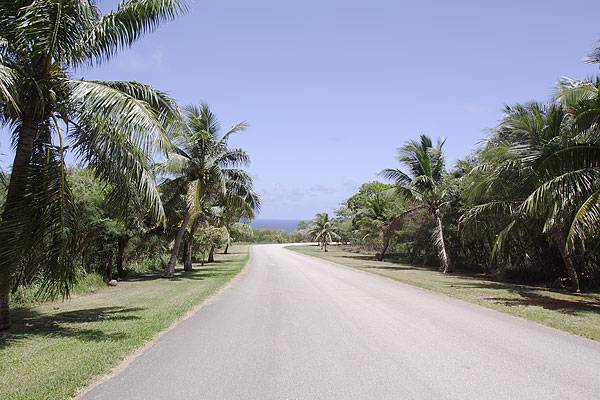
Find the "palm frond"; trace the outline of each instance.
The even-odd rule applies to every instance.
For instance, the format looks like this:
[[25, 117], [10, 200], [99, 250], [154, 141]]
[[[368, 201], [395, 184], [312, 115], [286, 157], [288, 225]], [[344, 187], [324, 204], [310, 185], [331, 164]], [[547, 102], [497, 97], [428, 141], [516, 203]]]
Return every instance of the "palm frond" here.
[[117, 201], [121, 199], [125, 202], [134, 197], [139, 197], [141, 203], [147, 207], [152, 217], [159, 222], [165, 222], [164, 210], [151, 169], [151, 164], [149, 155], [137, 146], [125, 132], [120, 131], [110, 122], [97, 117], [91, 117], [87, 119], [80, 119], [69, 132], [76, 155], [92, 168], [99, 179], [105, 182], [110, 182], [115, 193], [114, 197]]
[[73, 45], [72, 58], [75, 66], [88, 65], [96, 65], [108, 60], [120, 51], [130, 46], [144, 35], [153, 31], [162, 23], [171, 20], [187, 11], [186, 1], [182, 0], [124, 0], [119, 6], [117, 10], [98, 18], [96, 22], [83, 34], [78, 42]]
[[84, 119], [92, 115], [111, 121], [115, 129], [127, 132], [135, 143], [145, 151], [149, 153], [156, 147], [162, 151], [169, 150], [171, 144], [166, 125], [176, 119], [176, 112], [172, 101], [163, 94], [152, 89], [148, 86], [130, 82], [115, 82], [70, 80], [66, 83], [71, 89], [71, 98], [76, 104]]
[[567, 238], [566, 247], [567, 251], [571, 252], [574, 250], [577, 240], [583, 241], [588, 238], [598, 234], [598, 230], [600, 226], [600, 190], [598, 190], [591, 194], [577, 211], [571, 224]]

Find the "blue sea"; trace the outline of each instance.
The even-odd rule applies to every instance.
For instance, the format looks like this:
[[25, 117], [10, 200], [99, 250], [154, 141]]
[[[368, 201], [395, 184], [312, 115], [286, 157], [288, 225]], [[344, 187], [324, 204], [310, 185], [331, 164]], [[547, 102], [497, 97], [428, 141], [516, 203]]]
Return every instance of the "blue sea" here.
[[272, 229], [283, 230], [288, 232], [292, 232], [296, 230], [298, 224], [301, 220], [274, 219], [256, 219], [251, 222], [251, 227], [257, 229]]

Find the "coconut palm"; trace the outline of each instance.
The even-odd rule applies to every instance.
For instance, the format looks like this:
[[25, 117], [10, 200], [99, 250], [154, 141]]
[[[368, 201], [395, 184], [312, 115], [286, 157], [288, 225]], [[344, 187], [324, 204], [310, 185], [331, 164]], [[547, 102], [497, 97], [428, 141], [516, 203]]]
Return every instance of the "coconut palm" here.
[[226, 196], [219, 202], [222, 208], [222, 212], [218, 222], [220, 226], [224, 227], [227, 232], [228, 240], [223, 253], [227, 255], [231, 240], [231, 232], [235, 224], [237, 224], [242, 220], [251, 220], [255, 218], [256, 214], [260, 207], [260, 198], [257, 193], [252, 190], [252, 182], [249, 182], [243, 186], [247, 186], [246, 195], [242, 196], [242, 200], [240, 203], [236, 197]]
[[[175, 149], [169, 153], [168, 159], [158, 169], [169, 176], [161, 185], [168, 192], [183, 194], [186, 198], [183, 214], [173, 244], [169, 261], [165, 268], [164, 275], [169, 277], [173, 275], [182, 240], [189, 226], [188, 238], [191, 241], [208, 208], [216, 205], [223, 200], [228, 206], [235, 205], [255, 210], [260, 206], [260, 201], [252, 189], [252, 178], [241, 168], [249, 163], [249, 157], [241, 148], [229, 149], [228, 142], [230, 136], [246, 129], [247, 124], [243, 122], [234, 125], [221, 136], [219, 123], [207, 104], [203, 104], [199, 107], [189, 106], [184, 109], [185, 127], [178, 136]], [[187, 251], [186, 258], [191, 257], [191, 252]], [[192, 266], [190, 258], [188, 269]]]
[[[9, 129], [15, 150], [9, 186], [0, 224], [0, 328], [8, 327], [8, 290], [18, 276], [38, 276], [44, 281], [43, 289], [50, 293], [67, 295], [75, 274], [71, 261], [69, 239], [76, 220], [65, 175], [65, 155], [68, 149], [93, 169], [98, 177], [111, 183], [119, 198], [127, 199], [131, 193], [138, 193], [156, 219], [163, 218], [162, 206], [151, 175], [146, 168], [153, 148], [167, 149], [169, 143], [166, 124], [177, 115], [174, 102], [164, 94], [138, 82], [92, 81], [72, 78], [75, 68], [96, 66], [108, 60], [165, 21], [184, 11], [183, 0], [137, 0], [123, 1], [116, 10], [103, 15], [94, 0], [0, 0], [0, 124]], [[36, 266], [27, 265], [24, 257], [32, 247], [47, 246], [49, 256], [45, 264]]]
[[386, 169], [382, 171], [381, 175], [395, 183], [399, 192], [416, 205], [392, 220], [384, 233], [384, 246], [379, 258], [382, 259], [391, 239], [392, 234], [397, 230], [405, 216], [421, 210], [426, 210], [433, 219], [435, 226], [432, 236], [434, 245], [436, 247], [441, 269], [445, 273], [450, 272], [450, 262], [445, 243], [442, 220], [442, 207], [446, 204], [447, 189], [442, 182], [445, 175], [445, 163], [443, 151], [444, 140], [440, 140], [435, 147], [427, 135], [422, 134], [419, 141], [409, 140], [405, 145], [398, 149], [398, 161], [409, 169], [407, 173], [399, 169]]
[[333, 241], [333, 239], [338, 239], [339, 237], [335, 229], [334, 225], [334, 221], [329, 217], [328, 213], [320, 213], [316, 215], [315, 219], [312, 223], [310, 228], [308, 232], [309, 236], [313, 238], [313, 240], [317, 241], [325, 252], [327, 252], [327, 245]]
[[[253, 183], [251, 177], [245, 176], [227, 177], [224, 190], [215, 190], [216, 196], [212, 196], [209, 202], [213, 205], [200, 215], [195, 220], [202, 221], [209, 227], [222, 229], [226, 235], [225, 253], [227, 253], [230, 243], [230, 229], [233, 224], [240, 221], [240, 219], [253, 219], [256, 213], [260, 208], [261, 201], [259, 196], [253, 189]], [[193, 234], [197, 228], [193, 223], [188, 233], [188, 240], [185, 244], [186, 248], [184, 260], [184, 270], [192, 270], [191, 256], [194, 238]], [[209, 248], [207, 262], [214, 262], [215, 245]]]
[[[478, 198], [494, 192], [496, 196], [467, 211], [462, 220], [468, 222], [484, 215], [500, 218], [510, 216], [507, 226], [498, 234], [494, 254], [502, 250], [511, 235], [519, 235], [518, 231], [526, 232], [527, 236], [542, 234], [558, 250], [574, 291], [579, 291], [579, 278], [572, 259], [576, 238], [583, 239], [589, 235], [597, 235], [600, 188], [600, 148], [597, 144], [597, 134], [593, 133], [598, 121], [589, 118], [593, 113], [593, 98], [586, 97], [585, 101], [576, 100], [588, 89], [570, 85], [566, 88], [564, 81], [559, 99], [563, 104], [544, 104], [534, 103], [506, 108], [505, 115], [486, 152], [499, 156], [481, 164], [474, 172], [480, 174], [482, 179], [470, 189]], [[588, 103], [586, 110], [582, 110], [584, 101]]]

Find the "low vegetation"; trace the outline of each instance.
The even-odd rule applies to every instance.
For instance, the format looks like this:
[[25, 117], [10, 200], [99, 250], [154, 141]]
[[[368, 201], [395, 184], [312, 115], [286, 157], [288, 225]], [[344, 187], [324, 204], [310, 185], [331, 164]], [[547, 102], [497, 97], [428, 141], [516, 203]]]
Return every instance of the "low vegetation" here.
[[156, 274], [135, 275], [113, 287], [104, 287], [82, 295], [75, 295], [68, 301], [49, 302], [28, 306], [18, 304], [13, 311], [11, 330], [0, 337], [0, 398], [16, 400], [55, 399], [68, 399], [81, 388], [89, 384], [97, 377], [108, 372], [133, 351], [165, 329], [232, 279], [245, 265], [248, 257], [247, 246], [234, 246], [228, 255], [217, 254], [215, 262], [209, 266], [189, 272], [177, 269], [173, 278], [165, 280]]

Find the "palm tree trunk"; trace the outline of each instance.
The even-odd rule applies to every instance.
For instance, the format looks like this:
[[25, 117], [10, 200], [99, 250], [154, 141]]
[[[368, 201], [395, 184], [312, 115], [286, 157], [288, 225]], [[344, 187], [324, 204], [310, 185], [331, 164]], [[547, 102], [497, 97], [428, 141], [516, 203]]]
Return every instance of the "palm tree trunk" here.
[[439, 210], [434, 211], [434, 217], [436, 221], [436, 228], [434, 234], [435, 235], [434, 240], [435, 244], [438, 249], [438, 257], [440, 261], [440, 268], [444, 274], [451, 272], [450, 261], [446, 249], [443, 231], [443, 226], [441, 216]]
[[183, 236], [185, 232], [191, 216], [191, 212], [187, 209], [180, 227], [178, 231], [171, 251], [171, 255], [169, 261], [164, 270], [163, 276], [168, 277], [174, 276], [175, 267], [181, 244]]
[[571, 286], [571, 291], [576, 292], [580, 292], [580, 284], [577, 272], [571, 259], [565, 248], [566, 242], [566, 236], [560, 232], [555, 235], [555, 241], [561, 255], [565, 268], [570, 280]]
[[128, 243], [130, 239], [129, 237], [123, 237], [118, 240], [118, 245], [116, 261], [116, 266], [119, 279], [123, 279], [125, 277], [124, 264], [124, 253]]
[[214, 262], [214, 257], [215, 247], [213, 244], [210, 249], [208, 257], [207, 262], [212, 263], [210, 262]]
[[393, 235], [400, 227], [406, 215], [410, 214], [424, 207], [420, 206], [419, 207], [415, 207], [405, 211], [393, 218], [390, 222], [385, 228], [383, 232], [383, 244], [381, 252], [377, 258], [378, 261], [383, 261], [386, 252], [387, 252], [391, 239]]
[[383, 246], [380, 253], [377, 257], [378, 262], [379, 261], [383, 261], [386, 253], [389, 246], [390, 241], [390, 237], [386, 235], [385, 234], [383, 241]]
[[226, 244], [223, 254], [228, 254], [228, 251], [230, 244], [229, 240]]
[[198, 216], [193, 222], [190, 227], [187, 238], [185, 242], [184, 268], [184, 271], [193, 271], [193, 267], [192, 260], [193, 253], [194, 235], [200, 223], [200, 219]]
[[323, 242], [323, 248], [324, 252], [325, 252], [329, 251], [327, 249], [327, 242]]
[[[0, 243], [4, 244], [17, 240], [20, 234], [19, 229], [14, 229], [15, 223], [19, 223], [20, 213], [25, 201], [23, 198], [26, 186], [27, 172], [33, 151], [34, 141], [37, 134], [39, 124], [24, 114], [22, 120], [22, 125], [17, 144], [5, 203], [0, 224], [3, 225], [1, 231], [6, 233], [0, 235]], [[0, 330], [4, 330], [10, 328], [10, 313], [9, 296], [11, 281], [11, 276], [18, 261], [13, 259], [7, 259], [5, 260], [0, 260]], [[8, 226], [14, 226], [10, 229], [4, 227]]]
[[107, 282], [111, 282], [109, 281], [113, 280], [112, 267], [112, 252], [110, 252], [109, 255], [106, 265], [105, 270], [105, 275]]
[[191, 235], [188, 235], [184, 243], [184, 271], [188, 272], [193, 271], [192, 256], [192, 252], [193, 244]]

